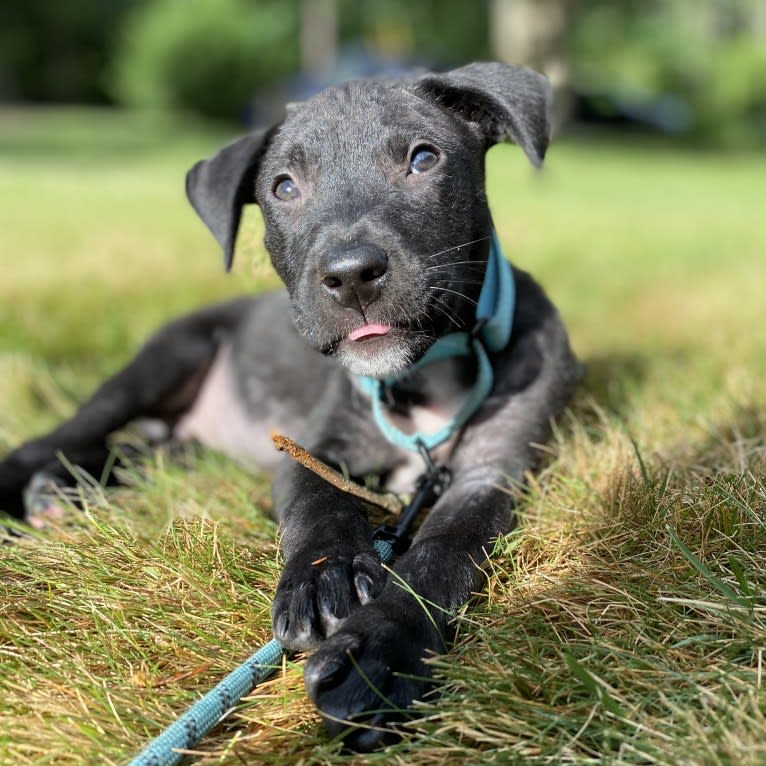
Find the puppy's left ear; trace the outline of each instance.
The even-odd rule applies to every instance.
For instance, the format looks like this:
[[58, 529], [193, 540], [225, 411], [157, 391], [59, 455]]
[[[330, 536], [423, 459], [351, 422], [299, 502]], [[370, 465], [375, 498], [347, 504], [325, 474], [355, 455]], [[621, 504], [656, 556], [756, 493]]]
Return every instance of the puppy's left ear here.
[[226, 146], [210, 158], [196, 163], [186, 175], [186, 194], [194, 209], [224, 250], [226, 271], [230, 270], [233, 260], [236, 241], [243, 206], [255, 202], [254, 190], [255, 176], [273, 128], [254, 132]]
[[551, 91], [547, 78], [531, 69], [499, 63], [475, 63], [441, 74], [428, 74], [416, 82], [416, 92], [434, 100], [441, 106], [460, 115], [467, 121], [476, 125], [483, 136], [487, 148], [497, 143], [510, 139], [521, 147], [532, 164], [538, 167], [542, 164], [550, 137], [550, 119]]

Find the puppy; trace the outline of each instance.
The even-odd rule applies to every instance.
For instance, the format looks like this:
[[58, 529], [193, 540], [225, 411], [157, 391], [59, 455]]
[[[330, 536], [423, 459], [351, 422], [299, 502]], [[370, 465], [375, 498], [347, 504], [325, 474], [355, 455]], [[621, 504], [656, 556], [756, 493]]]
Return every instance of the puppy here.
[[[248, 135], [194, 166], [186, 179], [190, 203], [223, 248], [227, 270], [231, 265], [243, 205], [257, 203], [265, 220], [265, 245], [287, 291], [216, 305], [170, 323], [149, 340], [129, 365], [103, 384], [69, 421], [42, 437], [22, 445], [0, 462], [0, 508], [22, 519], [39, 505], [41, 485], [67, 479], [57, 454], [99, 476], [109, 456], [109, 435], [136, 418], [160, 418], [174, 440], [196, 440], [245, 462], [274, 470], [273, 492], [285, 563], [273, 607], [274, 634], [289, 649], [314, 651], [305, 668], [306, 687], [333, 734], [345, 731], [348, 746], [365, 751], [394, 739], [401, 712], [427, 689], [427, 656], [445, 651], [450, 635], [450, 617], [482, 583], [479, 567], [496, 538], [512, 529], [512, 491], [538, 459], [536, 450], [571, 395], [577, 366], [558, 313], [530, 276], [506, 263], [495, 237], [485, 191], [485, 152], [498, 141], [513, 140], [536, 167], [542, 163], [549, 139], [549, 92], [545, 78], [529, 70], [500, 64], [473, 64], [448, 72], [399, 80], [350, 82], [288, 107], [282, 123]], [[293, 436], [315, 456], [360, 480], [376, 475], [389, 490], [410, 492], [426, 458], [448, 468], [452, 477], [390, 576], [379, 563], [363, 503], [273, 450], [268, 436], [274, 429]]]

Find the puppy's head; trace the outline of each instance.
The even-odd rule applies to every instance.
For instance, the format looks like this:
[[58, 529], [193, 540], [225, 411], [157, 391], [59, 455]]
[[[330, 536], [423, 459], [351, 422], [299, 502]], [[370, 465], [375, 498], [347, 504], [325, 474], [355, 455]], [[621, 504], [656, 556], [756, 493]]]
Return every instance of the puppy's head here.
[[259, 204], [265, 220], [265, 243], [273, 264], [288, 289], [298, 329], [316, 349], [336, 357], [354, 373], [380, 377], [395, 374], [419, 358], [439, 335], [470, 327], [488, 253], [491, 222], [484, 189], [484, 154], [490, 146], [509, 138], [519, 144], [534, 165], [541, 164], [549, 140], [548, 89], [545, 77], [526, 69], [499, 64], [473, 64], [447, 73], [397, 81], [360, 81], [323, 91], [306, 102], [290, 106], [282, 124], [244, 137], [194, 166], [187, 176], [187, 193], [193, 206], [224, 249], [227, 269], [231, 264], [242, 208], [247, 203]]

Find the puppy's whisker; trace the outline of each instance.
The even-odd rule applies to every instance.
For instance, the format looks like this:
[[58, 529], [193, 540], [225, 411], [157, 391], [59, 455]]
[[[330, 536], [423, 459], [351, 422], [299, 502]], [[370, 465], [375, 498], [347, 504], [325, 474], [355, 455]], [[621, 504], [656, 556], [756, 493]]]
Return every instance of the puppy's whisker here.
[[436, 302], [442, 305], [450, 310], [454, 312], [455, 308], [449, 300], [445, 296], [440, 294], [440, 288], [433, 286], [430, 291], [431, 293], [431, 300]]
[[475, 306], [477, 305], [477, 301], [476, 301], [463, 293], [452, 289], [440, 286], [430, 286], [429, 289], [432, 290], [452, 294], [465, 301]]
[[471, 264], [482, 268], [486, 266], [487, 261], [483, 259], [481, 260], [474, 258], [464, 258], [460, 260], [445, 260], [439, 263], [438, 266], [452, 266], [462, 264]]
[[463, 327], [463, 323], [456, 319], [452, 312], [448, 311], [437, 303], [433, 303], [432, 308], [440, 312], [450, 323], [455, 325], [455, 327], [459, 329]]
[[432, 254], [426, 257], [428, 259], [465, 247], [490, 239], [489, 235], [477, 239], [459, 244], [445, 249]]
[[[436, 281], [430, 286], [434, 288], [439, 288], [444, 285], [448, 285], [452, 284], [452, 280], [446, 274], [443, 281]], [[483, 285], [483, 280], [460, 280], [459, 283], [462, 286], [479, 285]]]
[[452, 269], [458, 266], [470, 265], [477, 268], [477, 269], [486, 267], [486, 262], [482, 261], [468, 260], [464, 260], [460, 261], [451, 261], [447, 263], [443, 263], [432, 265], [427, 267], [422, 271], [429, 271], [443, 269]]

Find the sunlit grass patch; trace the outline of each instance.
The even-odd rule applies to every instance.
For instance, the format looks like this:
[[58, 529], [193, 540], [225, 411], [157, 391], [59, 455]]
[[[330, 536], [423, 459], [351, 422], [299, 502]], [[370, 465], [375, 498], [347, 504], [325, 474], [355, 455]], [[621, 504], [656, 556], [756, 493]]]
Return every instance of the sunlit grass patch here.
[[[522, 757], [533, 763], [732, 763], [760, 763], [765, 756], [763, 680], [766, 631], [766, 573], [763, 566], [766, 537], [766, 447], [751, 442], [739, 443], [743, 471], [712, 474], [704, 465], [720, 445], [701, 446], [698, 466], [682, 471], [655, 464], [642, 466], [629, 441], [614, 430], [588, 438], [583, 432], [559, 445], [564, 450], [541, 482], [533, 484], [521, 508], [522, 526], [498, 546], [489, 569], [488, 590], [465, 616], [461, 639], [449, 657], [435, 663], [446, 680], [448, 692], [424, 709], [425, 721], [415, 725], [429, 747], [426, 762], [477, 758], [483, 763], [504, 763]], [[582, 472], [576, 453], [584, 450], [603, 471]]]

